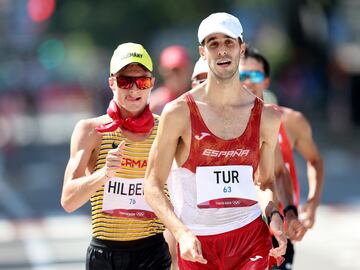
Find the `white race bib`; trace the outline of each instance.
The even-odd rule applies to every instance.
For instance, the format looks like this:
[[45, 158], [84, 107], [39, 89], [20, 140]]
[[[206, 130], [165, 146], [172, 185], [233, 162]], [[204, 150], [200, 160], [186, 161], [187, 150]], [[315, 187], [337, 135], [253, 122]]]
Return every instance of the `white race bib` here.
[[196, 172], [197, 203], [198, 208], [214, 208], [237, 207], [251, 206], [257, 203], [257, 196], [253, 180], [253, 170], [252, 166], [246, 165], [232, 165], [230, 166], [215, 166], [197, 167]]
[[134, 179], [124, 179], [116, 177], [113, 177], [104, 185], [103, 207], [102, 209], [104, 213], [111, 215], [116, 216], [127, 218], [133, 218], [142, 219], [157, 218], [153, 211], [150, 207], [146, 202], [144, 198], [144, 188], [143, 190], [144, 182], [144, 178]]

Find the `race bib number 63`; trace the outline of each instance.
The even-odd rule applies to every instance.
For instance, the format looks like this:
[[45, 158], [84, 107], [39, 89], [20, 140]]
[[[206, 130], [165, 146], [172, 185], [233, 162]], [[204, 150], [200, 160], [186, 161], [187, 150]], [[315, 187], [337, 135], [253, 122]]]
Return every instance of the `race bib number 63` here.
[[253, 181], [253, 170], [252, 166], [246, 165], [232, 165], [228, 166], [215, 166], [197, 167], [196, 172], [197, 203], [198, 208], [214, 208], [237, 207], [249, 206], [257, 203], [257, 199], [255, 187]]

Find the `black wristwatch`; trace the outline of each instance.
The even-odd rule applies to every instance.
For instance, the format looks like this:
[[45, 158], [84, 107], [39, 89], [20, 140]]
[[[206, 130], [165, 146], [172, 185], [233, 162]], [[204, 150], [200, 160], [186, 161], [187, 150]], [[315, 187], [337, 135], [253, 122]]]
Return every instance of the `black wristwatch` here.
[[283, 211], [285, 217], [287, 212], [292, 210], [297, 218], [298, 216], [298, 211], [296, 206], [294, 205], [287, 205], [289, 206], [285, 207]]
[[278, 210], [273, 210], [267, 218], [267, 223], [269, 226], [272, 219], [272, 216], [276, 213], [279, 215], [283, 222], [284, 220], [284, 218]]

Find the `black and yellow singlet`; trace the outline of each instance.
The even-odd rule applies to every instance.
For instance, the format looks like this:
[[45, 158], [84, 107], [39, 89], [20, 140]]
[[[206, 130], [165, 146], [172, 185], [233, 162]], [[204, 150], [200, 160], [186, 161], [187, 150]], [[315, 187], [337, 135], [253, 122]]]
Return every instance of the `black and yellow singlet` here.
[[[144, 238], [158, 234], [163, 232], [165, 227], [158, 218], [147, 219], [123, 218], [106, 214], [102, 212], [102, 206], [103, 200], [104, 186], [91, 197], [92, 221], [92, 236], [98, 239], [117, 241], [130, 241]], [[121, 141], [125, 141], [124, 156], [122, 162], [122, 168], [118, 171], [117, 176], [125, 179], [144, 178], [149, 152], [157, 132], [159, 120], [159, 116], [155, 116], [155, 124], [151, 134], [146, 140], [134, 142], [126, 139], [119, 128], [114, 132], [108, 132], [103, 134], [100, 150], [97, 160], [95, 170], [101, 169], [104, 165], [106, 156], [108, 151], [116, 147]]]

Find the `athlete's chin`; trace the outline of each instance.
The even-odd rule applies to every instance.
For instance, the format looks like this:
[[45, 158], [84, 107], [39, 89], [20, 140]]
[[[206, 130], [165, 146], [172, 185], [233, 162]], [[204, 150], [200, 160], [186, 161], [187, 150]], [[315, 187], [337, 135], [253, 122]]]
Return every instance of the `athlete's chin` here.
[[136, 101], [132, 102], [129, 102], [127, 103], [125, 108], [127, 111], [135, 114], [143, 111], [146, 105], [142, 102]]
[[225, 73], [221, 74], [219, 74], [218, 79], [219, 82], [225, 82], [231, 79], [233, 77], [229, 75], [227, 71], [226, 75]]

